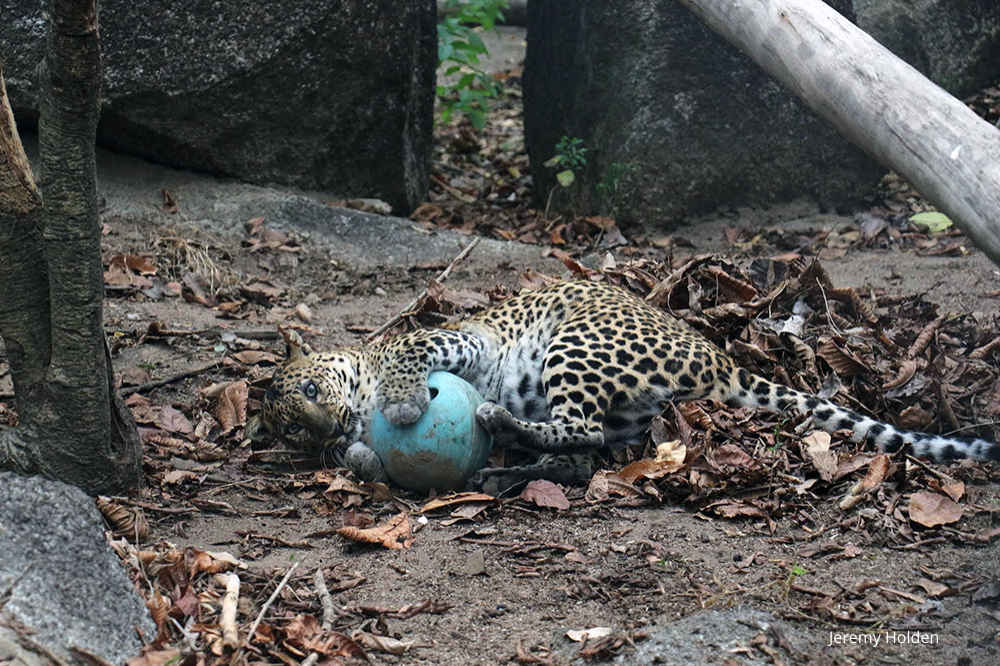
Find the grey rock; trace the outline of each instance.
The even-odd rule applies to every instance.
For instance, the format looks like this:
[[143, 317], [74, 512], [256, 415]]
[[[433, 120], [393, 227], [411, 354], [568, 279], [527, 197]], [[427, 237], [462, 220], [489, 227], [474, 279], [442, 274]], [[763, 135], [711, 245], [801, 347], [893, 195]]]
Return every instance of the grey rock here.
[[1000, 81], [1000, 4], [994, 0], [854, 0], [858, 25], [886, 47], [952, 94], [961, 97]]
[[[105, 76], [99, 142], [106, 147], [165, 164], [234, 177], [253, 183], [280, 183], [347, 196], [380, 198], [405, 215], [426, 195], [432, 134], [436, 51], [436, 0], [399, 3], [392, 0], [103, 0], [99, 8]], [[37, 117], [38, 99], [35, 72], [43, 54], [45, 26], [38, 1], [14, 0], [4, 5], [4, 20], [0, 28], [8, 93], [19, 122], [26, 127]]]
[[[268, 227], [307, 234], [306, 246], [310, 250], [321, 250], [343, 268], [365, 274], [405, 271], [416, 264], [451, 261], [470, 240], [469, 236], [450, 230], [427, 230], [404, 218], [377, 215], [326, 205], [325, 199], [279, 189], [234, 182], [152, 164], [138, 159], [99, 150], [97, 155], [99, 193], [104, 202], [103, 218], [113, 223], [118, 219], [131, 223], [144, 221], [171, 226], [181, 224], [200, 229], [210, 234], [239, 238], [245, 237], [243, 223], [262, 214]], [[493, 270], [499, 263], [509, 263], [515, 267], [531, 265], [539, 270], [565, 271], [561, 261], [542, 257], [540, 246], [484, 239], [459, 269]], [[161, 211], [162, 189], [170, 189], [179, 206], [181, 212], [171, 216]], [[30, 159], [37, 160], [37, 143], [34, 136], [22, 135]]]
[[96, 655], [111, 664], [120, 664], [139, 653], [142, 646], [136, 634], [137, 627], [148, 638], [155, 636], [155, 627], [143, 602], [127, 576], [118, 557], [110, 550], [103, 533], [103, 523], [92, 499], [76, 487], [38, 477], [23, 477], [10, 473], [0, 473], [0, 597], [9, 592], [9, 599], [0, 611], [36, 632], [30, 638], [72, 663], [78, 663], [67, 648], [75, 647]]
[[[613, 199], [595, 192], [613, 164], [634, 165], [635, 173], [622, 180], [616, 203], [619, 223], [663, 224], [684, 216], [711, 210], [719, 204], [760, 206], [806, 198], [824, 208], [848, 208], [871, 190], [885, 170], [863, 152], [839, 136], [826, 122], [678, 3], [659, 0], [597, 0], [585, 3], [532, 0], [528, 6], [528, 38], [524, 77], [525, 137], [532, 164], [536, 195], [543, 203], [555, 184], [555, 169], [543, 167], [562, 135], [581, 138], [588, 149], [586, 169], [570, 189], [557, 188], [557, 206], [571, 205], [578, 213], [609, 214]], [[829, 2], [850, 17], [850, 0]]]
[[[648, 637], [636, 643], [634, 649], [626, 648], [609, 662], [619, 666], [645, 666], [649, 664], [660, 664], [676, 666], [699, 666], [705, 664], [721, 664], [726, 657], [741, 665], [763, 665], [771, 662], [763, 652], [733, 652], [734, 648], [748, 645], [750, 640], [762, 633], [770, 633], [769, 644], [786, 660], [792, 657], [777, 643], [775, 630], [779, 630], [786, 643], [798, 653], [804, 648], [811, 651], [818, 646], [812, 637], [806, 637], [769, 613], [748, 607], [720, 611], [712, 610], [697, 613], [649, 630]], [[570, 643], [564, 636], [557, 637], [557, 652], [568, 660], [573, 658], [579, 650], [579, 645]], [[574, 659], [571, 664], [585, 664], [584, 659]]]

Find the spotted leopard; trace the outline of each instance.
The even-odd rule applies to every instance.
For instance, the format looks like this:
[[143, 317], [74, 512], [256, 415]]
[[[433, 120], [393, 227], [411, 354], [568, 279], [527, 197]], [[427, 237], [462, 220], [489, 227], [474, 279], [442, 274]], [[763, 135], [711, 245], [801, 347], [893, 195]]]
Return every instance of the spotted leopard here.
[[938, 436], [901, 430], [821, 398], [776, 384], [737, 366], [733, 359], [685, 323], [610, 284], [570, 281], [521, 294], [465, 320], [436, 329], [415, 330], [371, 346], [324, 353], [314, 351], [293, 332], [286, 335], [287, 359], [275, 374], [263, 400], [261, 413], [250, 421], [246, 431], [252, 436], [273, 435], [300, 449], [322, 452], [366, 441], [365, 425], [375, 409], [395, 424], [416, 422], [429, 403], [428, 374], [436, 369], [452, 372], [472, 383], [488, 401], [477, 409], [476, 417], [500, 445], [525, 447], [546, 456], [533, 466], [480, 470], [472, 482], [502, 488], [526, 479], [544, 477], [571, 483], [590, 475], [589, 466], [552, 465], [552, 454], [586, 453], [604, 446], [623, 446], [638, 440], [666, 402], [709, 398], [734, 406], [757, 407], [776, 412], [792, 409], [812, 417], [816, 425], [828, 431], [851, 430], [853, 442], [867, 439], [880, 450], [894, 452], [908, 444], [914, 454], [939, 461], [967, 458], [1000, 461], [1000, 446], [979, 438]]

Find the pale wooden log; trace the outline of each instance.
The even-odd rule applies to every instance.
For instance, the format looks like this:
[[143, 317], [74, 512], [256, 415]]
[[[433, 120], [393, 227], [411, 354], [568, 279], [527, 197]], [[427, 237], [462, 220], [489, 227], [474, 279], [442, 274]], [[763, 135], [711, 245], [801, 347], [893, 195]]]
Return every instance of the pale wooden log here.
[[1000, 130], [984, 120], [820, 0], [677, 0], [792, 91], [847, 138], [900, 175], [954, 222], [992, 261], [1000, 265]]

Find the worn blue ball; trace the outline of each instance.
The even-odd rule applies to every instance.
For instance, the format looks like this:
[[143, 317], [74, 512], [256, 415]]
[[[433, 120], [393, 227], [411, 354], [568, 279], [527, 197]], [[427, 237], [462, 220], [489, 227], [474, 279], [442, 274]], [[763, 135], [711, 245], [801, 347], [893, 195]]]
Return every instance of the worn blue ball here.
[[469, 383], [453, 374], [445, 372], [432, 372], [427, 380], [431, 398], [429, 407], [416, 423], [405, 425], [393, 425], [378, 410], [373, 414], [370, 433], [371, 447], [380, 458], [391, 481], [404, 488], [423, 493], [435, 488], [439, 492], [462, 488], [471, 475], [486, 464], [492, 445], [492, 439], [475, 418], [476, 408], [485, 401], [480, 393]]

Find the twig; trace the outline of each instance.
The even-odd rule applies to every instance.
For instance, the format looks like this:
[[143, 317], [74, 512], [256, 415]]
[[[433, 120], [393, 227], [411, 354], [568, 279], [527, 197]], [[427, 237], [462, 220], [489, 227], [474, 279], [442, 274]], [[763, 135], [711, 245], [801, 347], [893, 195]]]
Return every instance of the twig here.
[[931, 474], [949, 483], [954, 483], [956, 479], [943, 472], [936, 470], [928, 465], [928, 464], [908, 454], [906, 456], [908, 461], [920, 467]]
[[323, 610], [322, 619], [322, 627], [329, 630], [336, 618], [336, 611], [322, 571], [322, 567], [318, 567], [314, 577], [314, 584], [322, 605]]
[[300, 562], [295, 562], [285, 575], [269, 598], [262, 607], [257, 617], [248, 631], [246, 639], [248, 643], [252, 641], [257, 628], [268, 610], [288, 581], [295, 570], [299, 567]]
[[179, 373], [166, 377], [122, 390], [121, 394], [124, 397], [137, 393], [143, 393], [158, 387], [179, 381], [188, 377], [194, 376], [211, 370], [217, 367], [222, 363], [221, 359], [217, 359], [210, 362], [204, 363]]
[[469, 196], [440, 179], [434, 177], [433, 182], [441, 186], [444, 190], [455, 198], [467, 204], [474, 204], [477, 198]]
[[[318, 566], [313, 578], [315, 588], [323, 609], [321, 626], [323, 630], [329, 630], [332, 626], [336, 616], [336, 612], [322, 570], [322, 565]], [[313, 666], [318, 660], [319, 656], [318, 652], [312, 651], [300, 666]]]
[[[366, 342], [370, 342], [379, 336], [392, 328], [402, 321], [404, 315], [412, 311], [419, 306], [420, 302], [428, 296], [428, 292], [425, 288], [397, 314], [395, 315], [366, 338]], [[463, 249], [439, 275], [435, 278], [437, 282], [445, 282], [458, 263], [465, 259], [480, 242], [482, 238], [476, 237]]]
[[240, 589], [240, 580], [237, 574], [229, 573], [217, 577], [226, 583], [226, 591], [223, 599], [220, 620], [220, 626], [222, 630], [223, 645], [228, 648], [235, 649], [239, 647], [239, 638], [236, 620], [238, 601]]

